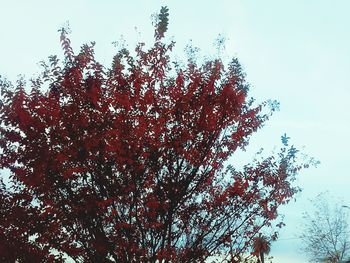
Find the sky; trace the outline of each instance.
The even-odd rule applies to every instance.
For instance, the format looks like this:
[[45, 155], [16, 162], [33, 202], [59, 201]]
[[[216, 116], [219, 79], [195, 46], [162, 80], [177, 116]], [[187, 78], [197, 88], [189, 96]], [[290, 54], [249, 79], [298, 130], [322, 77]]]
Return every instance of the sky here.
[[305, 255], [300, 252], [300, 241], [297, 237], [301, 230], [302, 220], [302, 213], [310, 208], [309, 200], [321, 192], [327, 191], [336, 198], [341, 199], [344, 205], [350, 205], [350, 196], [348, 192], [350, 153], [350, 113], [349, 109], [350, 87], [350, 1], [344, 0], [226, 0], [209, 1], [158, 0], [130, 1], [111, 0], [97, 1], [89, 0], [33, 1], [0, 0], [1, 11], [0, 22], [0, 74], [14, 82], [20, 73], [29, 78], [39, 72], [38, 62], [54, 54], [62, 55], [57, 30], [69, 22], [72, 32], [70, 36], [73, 47], [77, 50], [83, 44], [96, 40], [96, 55], [100, 62], [107, 66], [111, 63], [111, 57], [117, 51], [111, 42], [123, 39], [131, 48], [139, 41], [152, 43], [153, 35], [153, 28], [151, 24], [151, 15], [159, 11], [161, 6], [166, 5], [170, 8], [170, 22], [167, 34], [176, 41], [176, 51], [179, 55], [190, 41], [201, 50], [202, 55], [210, 54], [214, 56], [217, 52], [213, 44], [219, 34], [225, 37], [226, 43], [221, 55], [227, 58], [237, 56], [242, 64], [247, 75], [247, 80], [251, 84], [250, 95], [260, 101], [275, 99], [280, 102], [280, 109], [262, 129], [254, 135], [247, 150], [234, 160], [238, 163], [249, 159], [256, 150], [262, 147], [268, 152], [280, 144], [280, 136], [285, 133], [291, 138], [291, 142], [305, 153], [321, 162], [318, 167], [302, 171], [298, 177], [297, 184], [304, 190], [298, 194], [295, 201], [282, 208], [281, 212], [285, 215], [286, 227], [281, 231], [280, 240], [272, 244], [271, 254], [277, 262], [289, 262], [298, 263], [307, 262]]

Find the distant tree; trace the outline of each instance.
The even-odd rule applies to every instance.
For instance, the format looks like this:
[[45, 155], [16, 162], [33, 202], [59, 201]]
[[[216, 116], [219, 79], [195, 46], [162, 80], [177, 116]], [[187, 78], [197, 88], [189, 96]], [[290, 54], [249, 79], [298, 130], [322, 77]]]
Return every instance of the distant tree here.
[[247, 253], [255, 237], [262, 229], [269, 228], [277, 218], [279, 206], [286, 204], [299, 189], [292, 184], [296, 174], [305, 165], [296, 161], [296, 150], [285, 141], [280, 153], [264, 158], [256, 159], [239, 171], [230, 165], [232, 154], [248, 145], [249, 137], [261, 127], [275, 109], [275, 104], [264, 103], [257, 105], [247, 96], [248, 86], [238, 60], [234, 58], [226, 68], [220, 59], [209, 60], [198, 66], [192, 59], [183, 68], [169, 58], [174, 43], [165, 44], [164, 35], [168, 25], [168, 9], [162, 8], [156, 24], [154, 45], [145, 51], [143, 42], [136, 46], [135, 54], [124, 48], [117, 53], [110, 68], [106, 68], [94, 60], [94, 44], [82, 46], [81, 51], [75, 56], [65, 29], [60, 30], [65, 59], [62, 64], [54, 55], [44, 64], [43, 75], [30, 81], [31, 90], [27, 93], [25, 81], [21, 80], [14, 86], [6, 80], [1, 79], [0, 116], [0, 168], [9, 171], [11, 180], [0, 185], [0, 262], [63, 262], [66, 255], [76, 262], [202, 262], [210, 256], [220, 253], [233, 256]]
[[315, 209], [314, 213], [310, 213], [306, 212], [304, 215], [304, 228], [301, 237], [303, 241], [303, 247], [305, 251], [310, 257], [310, 262], [331, 262], [329, 263], [343, 262], [350, 257], [350, 235], [348, 221], [348, 212], [346, 208], [334, 202], [330, 206], [330, 201], [327, 200], [327, 194], [319, 194], [313, 203]]
[[271, 244], [267, 237], [260, 234], [260, 235], [255, 237], [253, 240], [253, 254], [257, 256], [258, 260], [258, 262], [263, 263], [265, 262], [265, 255], [269, 254], [270, 250], [270, 246]]

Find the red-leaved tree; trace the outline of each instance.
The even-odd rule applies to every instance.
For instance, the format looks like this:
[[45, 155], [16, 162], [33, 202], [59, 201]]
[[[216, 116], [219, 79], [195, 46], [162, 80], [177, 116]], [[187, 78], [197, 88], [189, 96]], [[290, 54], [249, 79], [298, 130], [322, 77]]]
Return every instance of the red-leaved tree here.
[[[295, 162], [296, 149], [285, 144], [278, 155], [252, 161], [239, 171], [229, 165], [234, 152], [246, 146], [251, 135], [259, 129], [275, 108], [268, 103], [255, 106], [247, 95], [248, 87], [239, 63], [236, 58], [225, 67], [220, 59], [210, 60], [198, 65], [193, 61], [182, 67], [171, 62], [170, 55], [174, 42], [166, 43], [163, 37], [168, 25], [168, 9], [162, 8], [156, 25], [154, 45], [146, 51], [142, 43], [136, 46], [134, 56], [126, 49], [119, 50], [110, 68], [105, 68], [94, 60], [93, 44], [83, 45], [79, 54], [74, 54], [65, 29], [60, 30], [65, 59], [61, 64], [56, 56], [51, 56], [48, 63], [43, 63], [43, 75], [30, 81], [31, 91], [27, 91], [25, 81], [20, 81], [14, 86], [5, 79], [1, 79], [0, 116], [0, 168], [10, 175], [8, 180], [0, 180], [0, 262], [61, 262], [68, 256], [76, 262], [204, 262], [209, 256], [220, 255], [235, 263], [250, 248], [255, 237], [265, 229], [283, 223], [275, 222], [278, 206], [287, 203], [299, 189], [290, 184], [303, 164]], [[275, 237], [276, 233], [265, 231]]]

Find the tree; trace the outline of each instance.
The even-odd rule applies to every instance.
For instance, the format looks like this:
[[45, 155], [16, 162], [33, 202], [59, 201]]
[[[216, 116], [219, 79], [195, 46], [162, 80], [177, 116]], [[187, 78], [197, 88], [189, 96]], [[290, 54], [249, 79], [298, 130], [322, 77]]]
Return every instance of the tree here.
[[350, 257], [350, 240], [348, 223], [348, 214], [346, 208], [338, 204], [330, 205], [325, 194], [320, 194], [313, 202], [315, 209], [314, 213], [304, 213], [304, 228], [301, 237], [303, 241], [304, 250], [309, 254], [311, 262], [342, 262]]
[[265, 254], [269, 254], [270, 250], [270, 242], [267, 237], [264, 236], [260, 234], [260, 235], [254, 238], [253, 241], [253, 252], [257, 257], [259, 261], [259, 262], [263, 263], [265, 262], [264, 258]]
[[0, 168], [10, 172], [10, 181], [1, 186], [0, 257], [2, 262], [32, 262], [34, 254], [38, 262], [62, 262], [67, 255], [76, 262], [174, 262], [202, 262], [213, 254], [231, 255], [231, 261], [248, 251], [256, 234], [274, 225], [278, 216], [277, 208], [287, 203], [299, 189], [292, 184], [296, 174], [305, 165], [296, 161], [296, 149], [285, 141], [279, 153], [268, 157], [256, 159], [241, 170], [234, 169], [229, 159], [236, 151], [247, 146], [250, 136], [265, 124], [277, 104], [267, 102], [257, 105], [248, 96], [248, 85], [238, 59], [233, 59], [226, 68], [220, 59], [209, 60], [200, 65], [191, 60], [183, 68], [169, 58], [175, 42], [168, 43], [163, 39], [168, 23], [168, 9], [163, 7], [155, 25], [155, 43], [146, 51], [143, 42], [136, 46], [135, 54], [124, 48], [117, 53], [110, 68], [106, 68], [94, 60], [94, 43], [83, 45], [79, 53], [74, 55], [66, 29], [61, 29], [61, 41], [64, 53], [63, 63], [55, 56], [49, 57], [49, 62], [43, 62], [43, 75], [30, 81], [31, 90], [27, 93], [25, 80], [21, 80], [14, 86], [5, 79], [1, 79], [0, 132]]

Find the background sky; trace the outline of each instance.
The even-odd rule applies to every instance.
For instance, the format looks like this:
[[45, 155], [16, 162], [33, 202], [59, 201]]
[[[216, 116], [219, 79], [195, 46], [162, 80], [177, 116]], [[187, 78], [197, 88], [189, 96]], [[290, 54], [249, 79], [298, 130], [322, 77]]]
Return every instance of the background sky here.
[[17, 74], [25, 74], [28, 78], [40, 71], [37, 63], [52, 54], [62, 55], [57, 30], [69, 22], [72, 32], [70, 36], [73, 46], [77, 50], [82, 44], [96, 40], [96, 57], [106, 66], [110, 65], [112, 56], [117, 51], [111, 42], [120, 40], [121, 34], [132, 49], [137, 41], [152, 43], [153, 35], [153, 28], [151, 24], [151, 14], [158, 12], [163, 4], [170, 8], [170, 22], [167, 36], [173, 36], [177, 43], [175, 51], [181, 56], [184, 47], [191, 40], [194, 45], [200, 48], [202, 55], [212, 54], [214, 57], [217, 52], [212, 44], [220, 33], [226, 38], [226, 48], [221, 55], [228, 57], [238, 56], [247, 74], [247, 79], [251, 84], [250, 95], [261, 101], [274, 98], [280, 102], [281, 110], [275, 114], [265, 127], [253, 136], [250, 147], [233, 161], [238, 163], [248, 159], [261, 146], [268, 152], [280, 144], [280, 136], [285, 133], [291, 138], [291, 142], [307, 154], [322, 162], [318, 167], [302, 171], [296, 182], [304, 191], [296, 197], [296, 201], [285, 206], [282, 211], [285, 215], [286, 226], [281, 232], [280, 240], [274, 243], [271, 252], [277, 262], [307, 262], [306, 257], [299, 251], [300, 241], [297, 237], [301, 230], [302, 212], [308, 210], [310, 206], [309, 199], [315, 197], [319, 192], [327, 191], [336, 198], [341, 199], [344, 205], [350, 205], [349, 183], [350, 145], [350, 113], [349, 109], [350, 89], [350, 1], [344, 0], [263, 0], [248, 0], [184, 1], [180, 0], [108, 1], [79, 0], [71, 1], [64, 0], [58, 1], [10, 1], [0, 0], [1, 13], [0, 20], [0, 74], [15, 82]]

